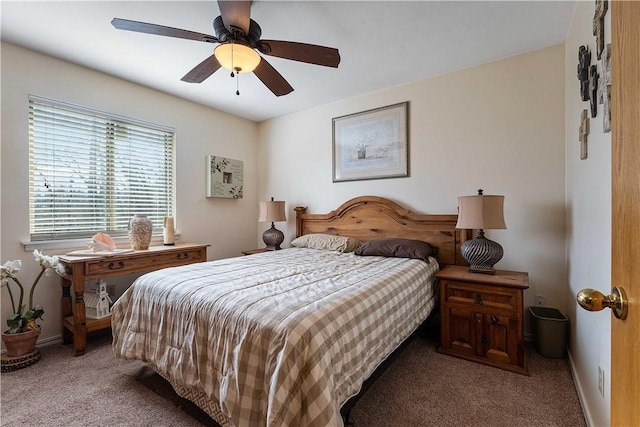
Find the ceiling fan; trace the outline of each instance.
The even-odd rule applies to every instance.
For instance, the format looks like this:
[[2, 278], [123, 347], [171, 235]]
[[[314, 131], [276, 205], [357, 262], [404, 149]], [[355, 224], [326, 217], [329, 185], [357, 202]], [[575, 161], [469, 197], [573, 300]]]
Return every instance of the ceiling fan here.
[[286, 95], [294, 90], [278, 71], [269, 64], [266, 59], [257, 53], [307, 63], [336, 68], [341, 60], [338, 49], [311, 44], [287, 41], [261, 39], [261, 27], [250, 16], [251, 1], [228, 1], [218, 0], [221, 15], [212, 22], [216, 36], [154, 24], [115, 18], [111, 22], [116, 29], [180, 38], [210, 43], [218, 43], [213, 54], [189, 71], [181, 80], [192, 83], [201, 83], [221, 67], [231, 71], [231, 77], [240, 73], [252, 72], [277, 96]]

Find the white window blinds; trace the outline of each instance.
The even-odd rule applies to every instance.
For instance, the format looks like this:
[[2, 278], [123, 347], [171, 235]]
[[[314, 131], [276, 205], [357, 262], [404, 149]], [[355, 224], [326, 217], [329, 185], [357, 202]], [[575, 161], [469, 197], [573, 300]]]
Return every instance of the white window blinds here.
[[171, 129], [51, 100], [29, 96], [30, 232], [32, 241], [89, 237], [100, 231], [113, 235], [126, 234], [130, 218], [135, 214], [146, 214], [156, 228], [162, 228], [163, 216], [173, 215], [175, 199], [175, 132]]

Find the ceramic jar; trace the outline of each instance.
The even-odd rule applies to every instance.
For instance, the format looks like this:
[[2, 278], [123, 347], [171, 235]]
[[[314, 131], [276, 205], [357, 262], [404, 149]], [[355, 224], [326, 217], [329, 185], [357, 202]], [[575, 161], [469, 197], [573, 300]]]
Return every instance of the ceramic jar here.
[[136, 214], [130, 221], [129, 224], [128, 235], [131, 245], [134, 250], [147, 250], [151, 241], [153, 226], [151, 220], [148, 219], [146, 215], [140, 215]]

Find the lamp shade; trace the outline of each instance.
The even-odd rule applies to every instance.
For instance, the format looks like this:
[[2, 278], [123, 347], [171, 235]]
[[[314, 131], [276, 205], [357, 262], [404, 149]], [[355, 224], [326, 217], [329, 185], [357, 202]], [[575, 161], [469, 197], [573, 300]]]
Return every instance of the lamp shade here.
[[263, 201], [259, 202], [259, 215], [258, 222], [279, 222], [286, 221], [285, 205], [284, 201], [272, 201]]
[[259, 65], [261, 58], [259, 54], [252, 48], [239, 43], [226, 43], [220, 45], [215, 48], [214, 53], [216, 58], [223, 68], [240, 73], [251, 72]]
[[462, 196], [458, 197], [458, 220], [456, 226], [459, 229], [506, 229], [503, 212], [504, 196], [498, 195], [476, 195], [472, 196]]

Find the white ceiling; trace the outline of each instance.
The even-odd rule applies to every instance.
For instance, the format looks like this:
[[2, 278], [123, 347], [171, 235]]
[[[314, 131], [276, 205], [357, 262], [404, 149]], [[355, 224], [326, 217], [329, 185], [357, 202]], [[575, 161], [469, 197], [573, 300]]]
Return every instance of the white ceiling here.
[[575, 1], [325, 1], [253, 1], [250, 16], [262, 27], [262, 38], [304, 42], [338, 48], [342, 58], [338, 69], [306, 64], [273, 57], [265, 57], [294, 87], [294, 93], [277, 98], [252, 74], [240, 75], [240, 96], [235, 95], [236, 83], [223, 68], [200, 84], [184, 83], [180, 78], [212, 53], [214, 45], [189, 40], [117, 30], [109, 22], [115, 17], [152, 23], [214, 35], [212, 20], [220, 14], [216, 1], [4, 1], [0, 4], [2, 40], [59, 58], [255, 121], [259, 121], [370, 92], [391, 87], [564, 42], [572, 18]]

